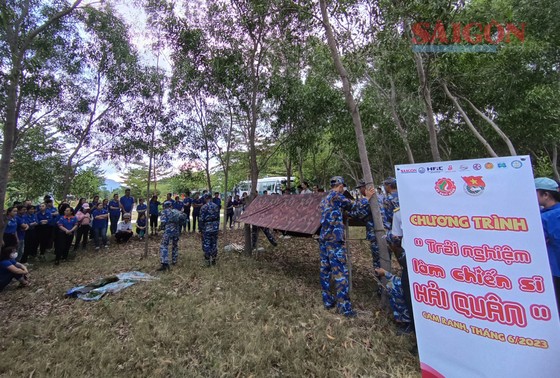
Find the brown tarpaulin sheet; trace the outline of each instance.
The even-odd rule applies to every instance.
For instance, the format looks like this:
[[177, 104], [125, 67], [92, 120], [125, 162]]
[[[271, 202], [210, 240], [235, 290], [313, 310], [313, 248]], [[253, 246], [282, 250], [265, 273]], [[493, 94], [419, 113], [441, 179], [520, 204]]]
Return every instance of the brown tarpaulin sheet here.
[[319, 209], [319, 205], [322, 199], [328, 193], [312, 193], [314, 194], [294, 195], [265, 195], [256, 197], [244, 211], [239, 220], [245, 223], [257, 226], [286, 231], [303, 234], [312, 235], [319, 229], [321, 213]]

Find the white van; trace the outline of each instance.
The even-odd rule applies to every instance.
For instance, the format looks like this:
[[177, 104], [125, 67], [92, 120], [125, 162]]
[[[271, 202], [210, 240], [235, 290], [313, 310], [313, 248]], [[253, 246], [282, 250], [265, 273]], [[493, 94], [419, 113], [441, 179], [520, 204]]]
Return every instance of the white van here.
[[[265, 190], [269, 194], [282, 194], [282, 188], [285, 188], [287, 183], [287, 177], [280, 177], [269, 177], [258, 179], [257, 184], [257, 190], [259, 194], [263, 194]], [[249, 194], [251, 187], [251, 181], [242, 181], [234, 187], [234, 192], [240, 196], [241, 196], [245, 193]], [[292, 184], [291, 186], [293, 187], [293, 180], [290, 180]]]

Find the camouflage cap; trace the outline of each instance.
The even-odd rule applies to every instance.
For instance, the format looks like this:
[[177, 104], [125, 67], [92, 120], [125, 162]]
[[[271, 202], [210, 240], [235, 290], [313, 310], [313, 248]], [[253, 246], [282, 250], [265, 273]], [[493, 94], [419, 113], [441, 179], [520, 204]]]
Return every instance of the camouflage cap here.
[[357, 189], [367, 186], [366, 185], [366, 184], [365, 180], [361, 179], [357, 182], [356, 190]]
[[396, 179], [393, 177], [390, 177], [386, 178], [383, 182], [384, 185], [390, 185], [396, 183]]
[[343, 186], [345, 183], [343, 177], [339, 176], [333, 176], [330, 181], [330, 183], [331, 187], [342, 184]]

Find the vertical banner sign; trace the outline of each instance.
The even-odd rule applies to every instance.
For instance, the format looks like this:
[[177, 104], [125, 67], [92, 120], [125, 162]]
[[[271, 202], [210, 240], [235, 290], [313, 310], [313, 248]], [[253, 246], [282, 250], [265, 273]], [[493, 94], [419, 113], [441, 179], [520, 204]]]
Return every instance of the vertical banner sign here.
[[530, 158], [525, 156], [396, 166], [396, 173], [403, 225], [403, 244], [406, 251], [419, 353], [423, 377], [525, 377], [535, 375], [542, 377], [560, 377], [560, 325], [551, 274], [536, 195]]

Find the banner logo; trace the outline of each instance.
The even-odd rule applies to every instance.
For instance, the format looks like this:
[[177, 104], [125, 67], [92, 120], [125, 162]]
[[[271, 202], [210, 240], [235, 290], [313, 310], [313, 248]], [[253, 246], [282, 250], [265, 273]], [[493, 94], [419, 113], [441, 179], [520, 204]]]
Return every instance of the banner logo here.
[[443, 196], [450, 196], [455, 193], [456, 189], [456, 185], [455, 185], [454, 181], [448, 178], [441, 178], [435, 182], [435, 191], [439, 194]]
[[517, 169], [521, 168], [523, 164], [522, 163], [522, 162], [518, 160], [515, 160], [511, 162], [511, 166], [516, 169]]
[[486, 185], [484, 181], [482, 180], [482, 176], [465, 176], [461, 178], [465, 181], [464, 189], [466, 193], [472, 196], [477, 196], [481, 194], [482, 194], [485, 189]]

